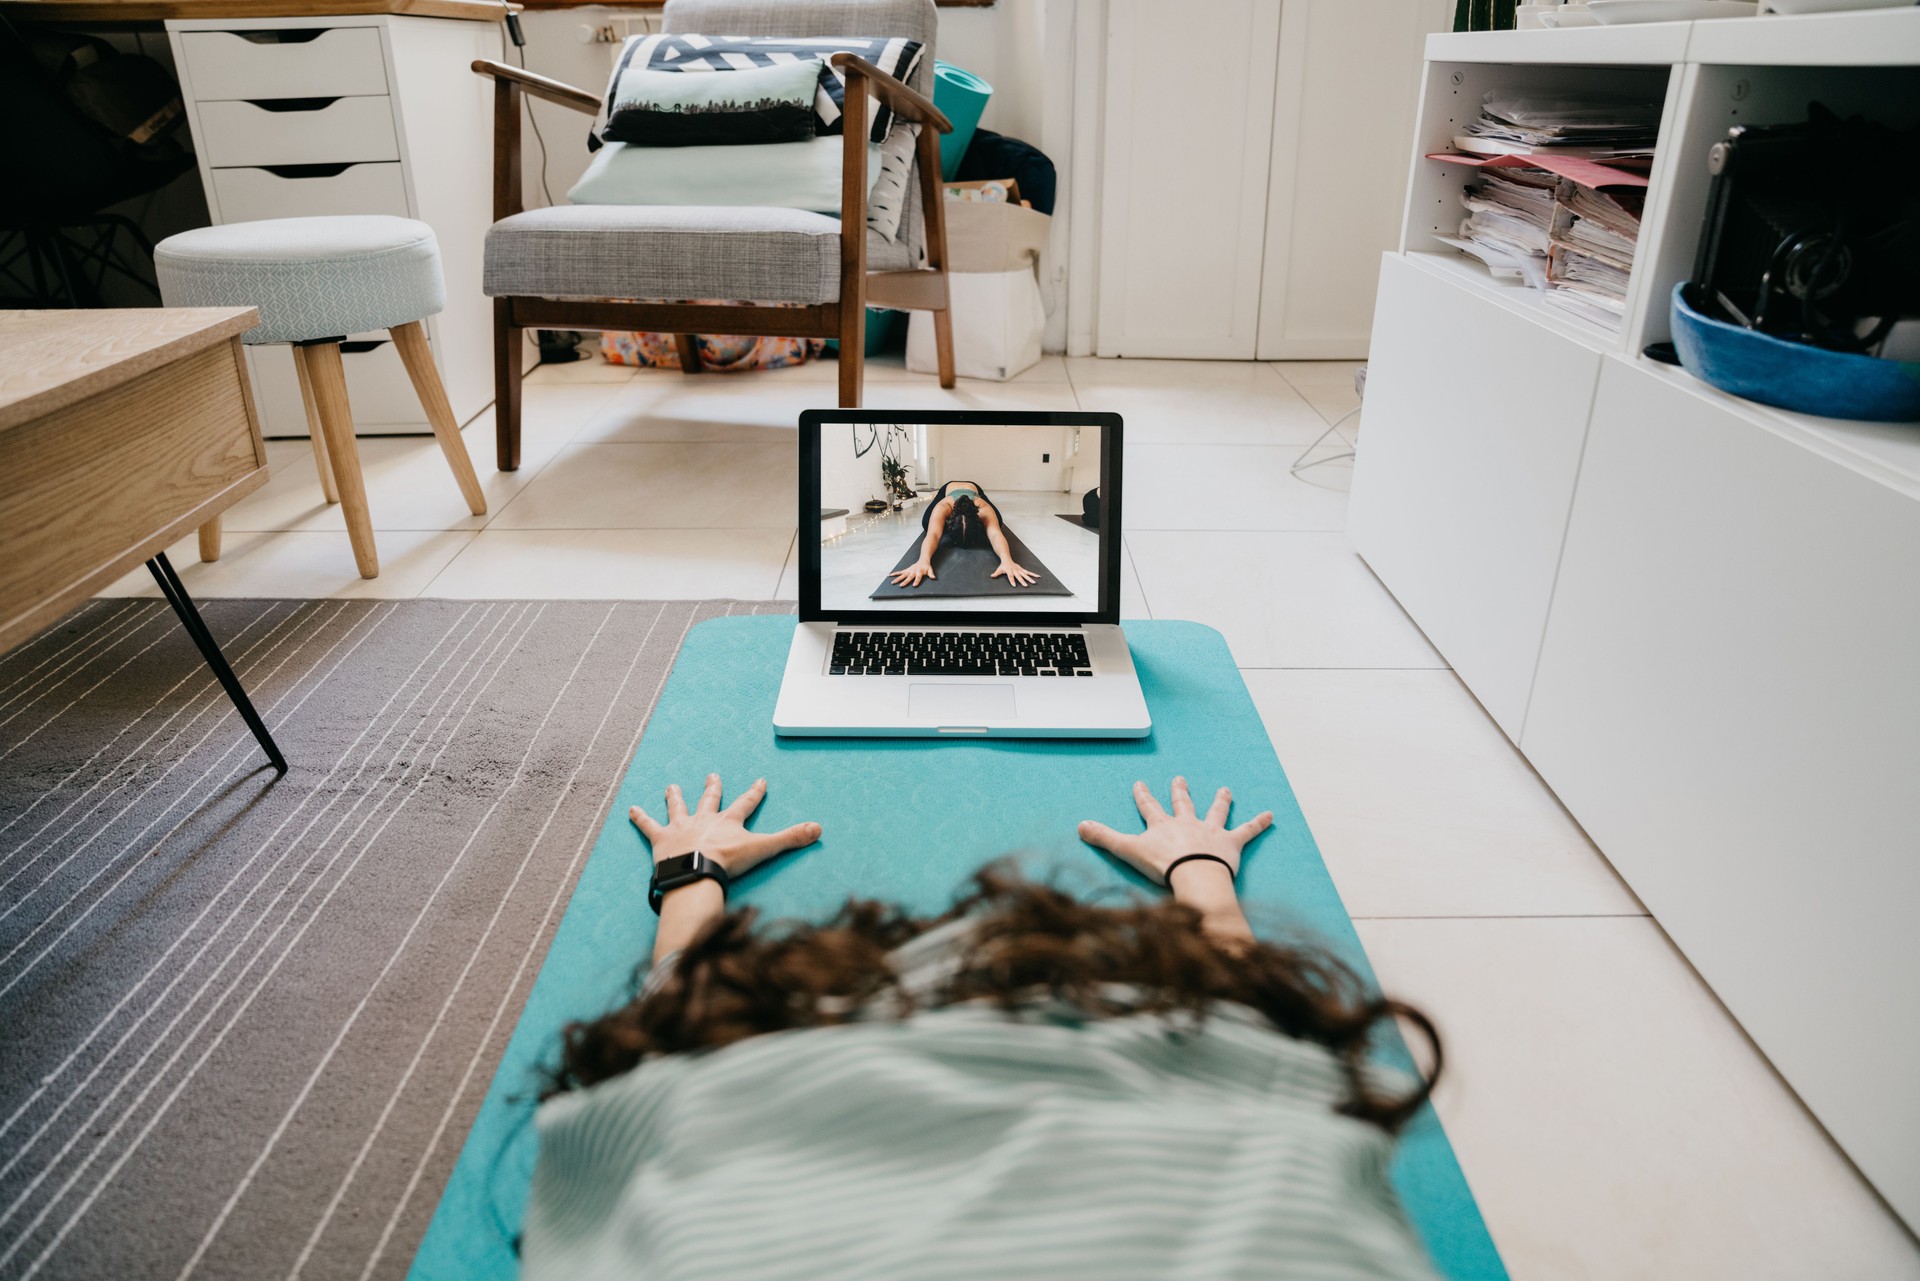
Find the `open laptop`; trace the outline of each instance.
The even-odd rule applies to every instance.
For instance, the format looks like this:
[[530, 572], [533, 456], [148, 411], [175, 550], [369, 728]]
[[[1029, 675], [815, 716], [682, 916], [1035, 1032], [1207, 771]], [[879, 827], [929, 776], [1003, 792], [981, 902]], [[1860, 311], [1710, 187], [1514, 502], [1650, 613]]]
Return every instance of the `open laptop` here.
[[1142, 737], [1151, 729], [1145, 700], [1119, 620], [1122, 422], [1118, 415], [1089, 413], [821, 410], [805, 412], [800, 421], [800, 614], [774, 716], [780, 735], [901, 736]]

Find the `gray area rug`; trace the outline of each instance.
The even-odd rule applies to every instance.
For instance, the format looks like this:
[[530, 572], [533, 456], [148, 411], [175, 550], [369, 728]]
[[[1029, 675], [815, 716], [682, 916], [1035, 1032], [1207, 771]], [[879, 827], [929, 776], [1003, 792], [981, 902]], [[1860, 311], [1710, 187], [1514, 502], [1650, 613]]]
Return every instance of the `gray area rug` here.
[[395, 1277], [405, 1274], [616, 787], [687, 630], [707, 616], [790, 611], [782, 604], [396, 601], [208, 601], [201, 608], [293, 767], [278, 781], [164, 602], [103, 599], [0, 660], [0, 1278]]

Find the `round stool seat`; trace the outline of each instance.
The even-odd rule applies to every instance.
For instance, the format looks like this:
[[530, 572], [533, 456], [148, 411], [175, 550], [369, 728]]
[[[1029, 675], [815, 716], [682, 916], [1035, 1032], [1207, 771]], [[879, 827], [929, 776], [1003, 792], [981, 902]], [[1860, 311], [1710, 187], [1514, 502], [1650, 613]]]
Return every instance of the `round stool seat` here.
[[242, 336], [248, 344], [288, 343], [338, 337], [416, 322], [444, 310], [445, 296], [437, 243], [430, 227], [416, 220], [380, 215], [291, 218], [228, 224], [189, 231], [166, 238], [155, 247], [154, 262], [164, 304], [171, 307], [254, 306], [261, 312], [261, 325]]

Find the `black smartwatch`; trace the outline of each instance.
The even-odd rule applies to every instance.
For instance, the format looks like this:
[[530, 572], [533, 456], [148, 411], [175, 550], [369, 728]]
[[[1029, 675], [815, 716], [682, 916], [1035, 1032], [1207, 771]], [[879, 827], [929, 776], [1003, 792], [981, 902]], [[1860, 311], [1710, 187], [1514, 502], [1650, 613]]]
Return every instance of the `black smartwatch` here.
[[726, 868], [698, 851], [666, 859], [655, 864], [649, 891], [649, 904], [658, 915], [666, 893], [703, 879], [711, 879], [718, 883], [724, 894], [731, 884]]

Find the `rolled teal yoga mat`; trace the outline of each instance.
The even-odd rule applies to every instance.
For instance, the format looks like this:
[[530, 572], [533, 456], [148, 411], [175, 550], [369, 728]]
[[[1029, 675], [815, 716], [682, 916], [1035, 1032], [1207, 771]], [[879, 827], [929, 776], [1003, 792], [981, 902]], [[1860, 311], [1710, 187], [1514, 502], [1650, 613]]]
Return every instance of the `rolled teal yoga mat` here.
[[936, 60], [934, 75], [934, 101], [936, 106], [953, 124], [952, 132], [940, 136], [942, 179], [952, 179], [978, 125], [993, 90], [991, 85], [976, 75], [946, 62]]
[[[578, 885], [409, 1275], [416, 1281], [505, 1281], [518, 1271], [513, 1250], [535, 1155], [530, 1116], [541, 1064], [550, 1063], [564, 1023], [598, 1014], [624, 1000], [635, 964], [650, 953], [655, 918], [645, 905], [648, 871], [643, 844], [624, 816], [632, 803], [656, 806], [667, 781], [694, 788], [708, 771], [720, 771], [730, 796], [760, 775], [771, 789], [753, 826], [764, 831], [815, 818], [826, 828], [820, 844], [758, 870], [738, 883], [733, 898], [773, 916], [826, 917], [851, 894], [902, 902], [918, 913], [942, 910], [964, 878], [985, 861], [1015, 851], [1035, 873], [1061, 869], [1090, 890], [1145, 886], [1076, 839], [1076, 822], [1087, 817], [1137, 831], [1129, 788], [1142, 777], [1163, 793], [1173, 774], [1186, 773], [1199, 795], [1230, 785], [1243, 815], [1271, 807], [1275, 825], [1249, 848], [1241, 883], [1250, 917], [1261, 934], [1309, 930], [1370, 976], [1365, 957], [1223, 638], [1212, 629], [1184, 622], [1129, 622], [1127, 630], [1155, 724], [1149, 739], [1120, 741], [777, 740], [770, 723], [793, 624], [790, 616], [709, 620], [690, 633]], [[1506, 1276], [1438, 1120], [1428, 1109], [1408, 1128], [1393, 1169], [1395, 1180], [1411, 1218], [1445, 1276], [1462, 1281], [1498, 1281]]]

